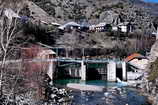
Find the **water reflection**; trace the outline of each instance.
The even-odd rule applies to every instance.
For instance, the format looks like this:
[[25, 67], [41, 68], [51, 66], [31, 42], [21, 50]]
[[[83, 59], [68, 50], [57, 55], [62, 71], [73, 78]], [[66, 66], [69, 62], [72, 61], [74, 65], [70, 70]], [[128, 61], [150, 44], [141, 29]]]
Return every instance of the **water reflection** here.
[[147, 105], [146, 101], [146, 97], [139, 95], [136, 89], [130, 88], [118, 88], [116, 83], [107, 82], [99, 80], [89, 81], [84, 82], [79, 80], [80, 79], [74, 80], [75, 79], [71, 79], [67, 80], [59, 80], [55, 82], [59, 84], [66, 85], [68, 83], [76, 83], [92, 85], [103, 86], [105, 86], [105, 90], [104, 92], [100, 92], [84, 91], [79, 91], [73, 90], [71, 94], [74, 96], [74, 97], [70, 105], [127, 105], [125, 104], [132, 105]]
[[81, 84], [94, 85], [100, 86], [111, 87], [117, 86], [118, 84], [114, 82], [107, 82], [103, 80], [94, 80], [82, 81], [79, 79], [63, 79], [65, 80], [61, 79], [63, 80], [56, 80], [53, 82], [57, 85], [64, 85], [65, 86], [69, 83], [77, 83]]

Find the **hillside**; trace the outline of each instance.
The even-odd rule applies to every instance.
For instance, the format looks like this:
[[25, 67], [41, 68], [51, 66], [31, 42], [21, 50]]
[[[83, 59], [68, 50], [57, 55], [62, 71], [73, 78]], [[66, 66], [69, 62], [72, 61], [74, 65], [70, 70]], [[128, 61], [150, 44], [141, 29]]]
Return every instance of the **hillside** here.
[[[55, 103], [55, 94], [58, 99], [58, 91], [65, 94], [66, 91], [61, 91], [51, 85], [47, 84], [51, 80], [44, 74], [48, 73], [46, 68], [55, 73], [51, 73], [51, 79], [56, 73], [55, 66], [60, 67], [57, 70], [67, 67], [66, 63], [57, 64], [54, 60], [44, 63], [45, 59], [52, 58], [57, 55], [57, 58], [71, 56], [75, 58], [82, 57], [84, 56], [91, 59], [95, 58], [99, 59], [104, 58], [109, 58], [113, 60], [118, 58], [119, 60], [123, 59], [132, 53], [137, 52], [146, 55], [150, 50], [153, 44], [150, 59], [154, 61], [148, 69], [149, 78], [144, 78], [150, 80], [149, 84], [154, 85], [149, 88], [147, 84], [143, 84], [145, 89], [150, 93], [152, 91], [154, 98], [157, 92], [158, 74], [157, 70], [158, 68], [157, 60], [158, 52], [157, 50], [158, 42], [153, 45], [156, 39], [152, 32], [155, 32], [158, 25], [158, 19], [155, 5], [157, 4], [146, 3], [140, 0], [32, 0], [28, 1], [22, 0], [0, 0], [0, 28], [1, 32], [0, 37], [0, 57], [1, 65], [0, 74], [1, 72], [0, 81], [0, 103], [13, 102], [14, 105], [16, 100], [19, 101], [20, 105], [28, 104], [37, 105], [29, 98], [36, 97], [36, 93], [31, 92], [37, 90], [41, 95], [44, 93], [48, 100], [50, 95]], [[100, 27], [91, 31], [90, 26], [96, 26], [101, 23], [105, 23], [109, 26], [111, 30], [105, 31], [99, 31]], [[68, 30], [59, 28], [61, 26], [69, 22], [80, 25], [74, 28], [71, 25]], [[130, 23], [133, 31], [121, 31], [121, 29], [126, 27], [125, 23]], [[81, 31], [81, 25], [88, 27], [88, 31]], [[15, 99], [22, 94], [30, 94], [19, 99]], [[47, 46], [46, 50], [40, 46]], [[37, 102], [39, 98], [45, 98], [38, 95]], [[118, 30], [113, 30], [113, 28], [118, 28]], [[12, 68], [10, 65], [17, 66]], [[53, 50], [47, 50], [48, 47]], [[47, 68], [43, 65], [49, 65]], [[77, 62], [73, 63], [77, 66]], [[49, 85], [51, 90], [49, 92]], [[51, 23], [57, 23], [55, 25]], [[123, 93], [121, 90], [119, 93]], [[102, 100], [102, 95], [100, 99]], [[39, 103], [35, 102], [39, 105]]]
[[[33, 2], [45, 11], [51, 16], [55, 18], [58, 22], [63, 23], [61, 22], [76, 21], [81, 22], [84, 20], [91, 24], [101, 22], [106, 22], [116, 24], [120, 22], [127, 21], [132, 21], [136, 23], [138, 17], [144, 16], [147, 18], [149, 18], [148, 14], [150, 9], [149, 8], [151, 4], [147, 4], [143, 2], [136, 0], [101, 0], [97, 1], [91, 0], [81, 0], [77, 1], [73, 0], [61, 0], [63, 1], [55, 0], [44, 0], [46, 1], [40, 0], [32, 0]], [[112, 15], [112, 18], [110, 19], [109, 15]]]
[[[28, 2], [24, 9], [20, 13], [21, 16], [28, 16], [29, 20], [24, 24], [22, 24], [23, 29], [20, 32], [18, 37], [15, 41], [16, 43], [20, 43], [24, 41], [28, 41], [28, 43], [37, 43], [39, 42], [53, 47], [86, 48], [93, 48], [110, 49], [114, 54], [119, 56], [121, 55], [126, 56], [131, 53], [136, 52], [143, 52], [149, 51], [153, 43], [153, 39], [151, 35], [152, 32], [156, 31], [156, 27], [153, 23], [156, 17], [151, 11], [149, 7], [153, 7], [150, 5], [157, 5], [155, 4], [151, 4], [145, 3], [141, 1], [135, 0], [96, 0], [98, 1], [90, 0], [78, 0], [80, 1], [74, 0], [33, 0]], [[89, 25], [95, 25], [103, 22], [110, 25], [115, 26], [123, 22], [129, 22], [133, 24], [134, 31], [130, 33], [114, 32], [84, 32], [76, 30], [69, 32], [63, 32], [59, 31], [57, 27], [52, 26], [50, 23], [52, 22], [56, 22], [60, 24], [64, 24], [71, 21], [76, 22], [80, 24]], [[146, 6], [142, 8], [143, 4]], [[43, 22], [49, 23], [47, 24], [41, 22]], [[153, 10], [154, 13], [157, 12]]]
[[[74, 31], [67, 33], [68, 32], [62, 33], [57, 31], [57, 29], [47, 25], [41, 27], [45, 27], [46, 31], [38, 32], [39, 30], [35, 32], [27, 33], [25, 34], [32, 34], [37, 38], [36, 42], [40, 42], [51, 46], [58, 47], [64, 47], [83, 48], [81, 47], [90, 48], [95, 48], [116, 49], [120, 49], [128, 47], [128, 48], [122, 50], [130, 53], [134, 52], [143, 51], [149, 50], [153, 43], [149, 41], [150, 35], [155, 29], [153, 22], [155, 18], [155, 13], [154, 8], [152, 14], [150, 7], [155, 4], [150, 4], [135, 0], [96, 0], [98, 1], [90, 0], [78, 0], [80, 1], [74, 0], [32, 0], [32, 4], [29, 1], [28, 10], [25, 14], [29, 16], [34, 20], [39, 20], [44, 21], [48, 23], [52, 22], [56, 22], [62, 24], [72, 21], [74, 21], [81, 24], [85, 24], [89, 25], [96, 24], [103, 22], [110, 24], [114, 26], [120, 23], [125, 22], [131, 22], [134, 26], [134, 32], [130, 33], [105, 32], [101, 32], [89, 33]], [[38, 24], [34, 26], [38, 26]]]

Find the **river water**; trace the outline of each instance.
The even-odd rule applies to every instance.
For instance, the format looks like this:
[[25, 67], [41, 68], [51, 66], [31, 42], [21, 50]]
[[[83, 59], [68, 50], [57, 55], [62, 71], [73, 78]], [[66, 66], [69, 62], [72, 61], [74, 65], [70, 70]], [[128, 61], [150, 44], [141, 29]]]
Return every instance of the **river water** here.
[[66, 79], [64, 80], [57, 80], [56, 79], [55, 84], [60, 85], [66, 86], [67, 83], [73, 83], [86, 84], [90, 85], [105, 86], [105, 91], [101, 92], [96, 92], [73, 90], [71, 93], [71, 94], [73, 97], [72, 101], [70, 105], [150, 105], [148, 104], [147, 103], [147, 98], [145, 96], [141, 96], [137, 90], [133, 88], [125, 87], [120, 87], [117, 83], [107, 82], [100, 80], [93, 80], [84, 82], [79, 80], [80, 79]]

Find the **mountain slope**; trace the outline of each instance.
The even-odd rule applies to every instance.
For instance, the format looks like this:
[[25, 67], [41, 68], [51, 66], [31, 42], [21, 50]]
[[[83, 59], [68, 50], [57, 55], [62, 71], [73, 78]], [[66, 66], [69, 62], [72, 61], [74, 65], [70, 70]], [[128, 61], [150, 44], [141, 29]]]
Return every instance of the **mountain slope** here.
[[[48, 22], [57, 22], [61, 24], [62, 24], [66, 23], [70, 21], [74, 21], [79, 23], [82, 24], [82, 23], [90, 25], [95, 24], [97, 24], [101, 22], [105, 22], [110, 24], [114, 26], [122, 22], [130, 22], [135, 25], [134, 26], [135, 30], [131, 35], [126, 33], [122, 34], [116, 33], [105, 33], [107, 32], [99, 33], [87, 33], [75, 31], [76, 32], [64, 33], [60, 33], [56, 32], [50, 33], [42, 33], [40, 32], [36, 33], [36, 36], [40, 36], [40, 38], [38, 38], [38, 41], [43, 43], [46, 44], [57, 47], [74, 47], [103, 48], [111, 48], [109, 49], [118, 48], [123, 48], [127, 46], [129, 47], [128, 49], [136, 49], [132, 51], [137, 51], [141, 50], [138, 48], [135, 48], [135, 46], [139, 46], [144, 52], [147, 48], [146, 47], [147, 45], [149, 49], [151, 45], [144, 44], [147, 38], [144, 39], [139, 37], [148, 35], [154, 31], [155, 31], [155, 29], [153, 25], [154, 16], [152, 16], [149, 8], [147, 3], [141, 1], [135, 0], [32, 0], [38, 8], [40, 8], [44, 11], [53, 19]], [[45, 37], [47, 34], [47, 41], [42, 38], [41, 37]], [[39, 13], [41, 12], [35, 12], [39, 14], [38, 15], [42, 16], [43, 15]], [[49, 18], [43, 18], [46, 22]], [[52, 41], [52, 38], [49, 39], [49, 35], [50, 36], [54, 38]], [[145, 5], [144, 9], [142, 6]], [[133, 36], [137, 36], [138, 37], [133, 37]], [[119, 35], [123, 35], [123, 37], [121, 36]]]

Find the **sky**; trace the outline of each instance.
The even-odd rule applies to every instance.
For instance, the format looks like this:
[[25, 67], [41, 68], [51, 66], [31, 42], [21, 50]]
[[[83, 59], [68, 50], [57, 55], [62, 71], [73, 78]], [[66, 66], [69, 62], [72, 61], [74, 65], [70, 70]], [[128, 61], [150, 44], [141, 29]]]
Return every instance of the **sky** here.
[[143, 1], [149, 2], [158, 3], [158, 0], [145, 0]]

